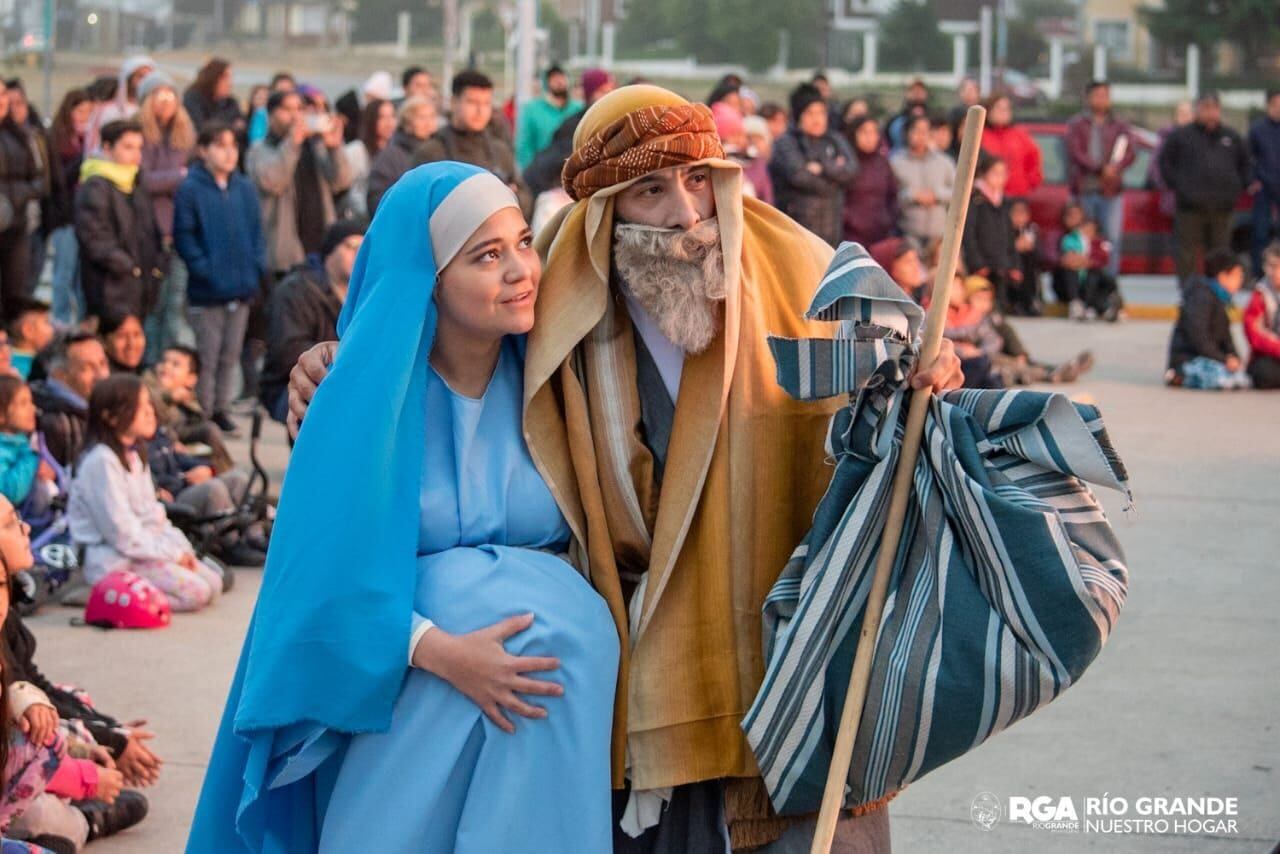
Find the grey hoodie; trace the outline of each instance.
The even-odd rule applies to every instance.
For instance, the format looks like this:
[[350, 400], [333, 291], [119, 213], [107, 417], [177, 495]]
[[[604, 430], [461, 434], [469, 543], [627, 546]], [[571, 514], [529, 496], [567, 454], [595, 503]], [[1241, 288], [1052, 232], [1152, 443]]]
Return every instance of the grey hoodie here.
[[92, 115], [86, 132], [85, 143], [85, 156], [93, 156], [101, 153], [100, 130], [107, 124], [113, 121], [132, 118], [138, 112], [138, 103], [129, 99], [127, 89], [129, 78], [142, 67], [157, 68], [156, 63], [149, 56], [137, 55], [127, 59], [122, 63], [118, 76], [118, 85], [115, 99], [99, 106]]

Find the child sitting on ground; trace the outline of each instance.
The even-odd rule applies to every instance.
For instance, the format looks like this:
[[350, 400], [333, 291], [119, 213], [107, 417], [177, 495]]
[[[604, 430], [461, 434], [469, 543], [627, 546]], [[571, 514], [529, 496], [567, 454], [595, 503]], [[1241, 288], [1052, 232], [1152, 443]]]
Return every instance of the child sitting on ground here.
[[1224, 390], [1250, 388], [1251, 379], [1244, 369], [1231, 332], [1228, 308], [1244, 282], [1244, 269], [1239, 259], [1227, 249], [1211, 251], [1205, 258], [1205, 273], [1193, 275], [1186, 281], [1177, 320], [1171, 337], [1168, 368], [1165, 376], [1166, 384], [1197, 389]]
[[42, 459], [39, 440], [35, 435], [37, 427], [37, 413], [29, 386], [19, 378], [11, 376], [0, 376], [0, 492], [16, 507], [21, 508], [22, 517], [30, 521], [46, 516], [54, 498], [58, 495], [57, 471], [51, 457]]
[[148, 371], [145, 377], [154, 400], [159, 424], [164, 427], [184, 446], [203, 445], [209, 449], [207, 455], [186, 449], [197, 456], [206, 455], [215, 473], [220, 474], [233, 469], [233, 462], [221, 430], [207, 415], [198, 400], [196, 389], [203, 368], [198, 352], [190, 347], [176, 345], [166, 349], [153, 371]]
[[1280, 241], [1270, 244], [1263, 254], [1264, 275], [1257, 284], [1243, 316], [1243, 326], [1250, 349], [1250, 357], [1247, 369], [1257, 389], [1280, 389]]
[[52, 323], [49, 304], [30, 298], [16, 300], [16, 305], [9, 309], [10, 320], [7, 329], [11, 351], [10, 362], [23, 380], [38, 380], [44, 377], [45, 371], [38, 361], [39, 354], [53, 342], [55, 331]]
[[55, 852], [79, 850], [86, 842], [112, 834], [140, 822], [147, 812], [146, 798], [138, 793], [122, 791], [122, 786], [130, 782], [129, 773], [117, 767], [110, 751], [100, 746], [80, 723], [63, 719], [45, 686], [29, 680], [22, 666], [22, 654], [9, 646], [10, 626], [17, 617], [10, 611], [9, 580], [16, 573], [29, 570], [34, 562], [27, 529], [10, 503], [0, 496], [0, 620], [6, 627], [0, 647], [7, 693], [3, 737], [8, 749], [3, 768], [3, 795], [0, 799], [0, 830], [21, 832], [24, 837]]
[[[993, 355], [999, 352], [1002, 344], [994, 330], [982, 324], [983, 316], [970, 304], [965, 278], [957, 273], [948, 294], [949, 301], [944, 336], [954, 343], [956, 355], [960, 358], [964, 375], [964, 388], [999, 389], [1004, 387], [1003, 379], [996, 370], [992, 360]], [[969, 278], [981, 280], [988, 289], [991, 283], [977, 276]], [[926, 310], [929, 301], [924, 300]]]
[[1108, 242], [1099, 239], [1097, 221], [1085, 219], [1081, 210], [1078, 216], [1068, 214], [1079, 206], [1069, 205], [1064, 212], [1064, 233], [1060, 246], [1060, 265], [1064, 273], [1059, 281], [1055, 279], [1055, 286], [1060, 286], [1059, 297], [1068, 303], [1068, 317], [1074, 320], [1096, 320], [1099, 316], [1111, 323], [1119, 320], [1123, 306], [1116, 281], [1105, 269], [1111, 249]]
[[[207, 517], [235, 510], [245, 498], [250, 478], [245, 471], [233, 468], [219, 428], [211, 422], [200, 422], [203, 412], [194, 394], [200, 364], [197, 352], [186, 347], [172, 347], [166, 350], [149, 384], [157, 403], [158, 429], [148, 447], [153, 479], [162, 499], [190, 506], [198, 517]], [[260, 529], [244, 532], [234, 529], [226, 532], [211, 546], [215, 555], [231, 565], [259, 567], [265, 563], [266, 540]], [[209, 440], [209, 445], [198, 454], [186, 443]]]
[[967, 277], [964, 284], [972, 317], [979, 317], [976, 338], [990, 358], [993, 368], [1007, 387], [1035, 383], [1071, 383], [1092, 368], [1094, 360], [1091, 351], [1085, 350], [1063, 364], [1054, 365], [1033, 360], [1013, 327], [996, 309], [994, 302], [994, 291], [989, 282], [979, 277]]
[[119, 569], [135, 572], [165, 593], [174, 611], [198, 611], [212, 602], [222, 593], [222, 577], [219, 571], [199, 561], [186, 537], [170, 523], [157, 494], [147, 462], [147, 443], [156, 433], [156, 417], [150, 395], [140, 377], [120, 373], [100, 382], [93, 390], [90, 401], [86, 452], [77, 464], [68, 507], [70, 531], [76, 543], [85, 546], [84, 572], [86, 580], [93, 585], [110, 572]]

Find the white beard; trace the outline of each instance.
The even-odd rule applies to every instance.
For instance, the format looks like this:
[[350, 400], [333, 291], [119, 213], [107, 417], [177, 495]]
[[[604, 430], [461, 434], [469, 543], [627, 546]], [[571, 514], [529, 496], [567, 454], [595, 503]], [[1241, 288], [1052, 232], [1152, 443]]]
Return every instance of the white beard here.
[[711, 218], [688, 229], [666, 229], [628, 223], [616, 223], [614, 229], [614, 260], [621, 285], [652, 317], [667, 338], [687, 354], [699, 354], [709, 347], [718, 332], [720, 308], [726, 293], [723, 254], [717, 220]]

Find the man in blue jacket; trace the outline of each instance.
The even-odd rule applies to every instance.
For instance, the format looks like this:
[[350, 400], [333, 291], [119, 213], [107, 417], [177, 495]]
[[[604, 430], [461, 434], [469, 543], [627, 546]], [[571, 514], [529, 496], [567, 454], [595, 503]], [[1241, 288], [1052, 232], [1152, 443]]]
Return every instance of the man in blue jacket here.
[[235, 435], [236, 425], [227, 414], [236, 385], [236, 381], [251, 302], [258, 296], [266, 266], [266, 253], [258, 196], [253, 184], [236, 170], [238, 154], [234, 132], [228, 126], [212, 124], [202, 129], [196, 142], [201, 161], [193, 166], [175, 196], [174, 243], [189, 270], [189, 320], [195, 333], [199, 355], [203, 366], [196, 393], [202, 407], [225, 433]]
[[1248, 143], [1253, 162], [1255, 195], [1253, 213], [1252, 258], [1255, 276], [1263, 276], [1262, 252], [1270, 243], [1273, 230], [1280, 225], [1280, 86], [1267, 90], [1266, 113], [1251, 126], [1248, 136]]

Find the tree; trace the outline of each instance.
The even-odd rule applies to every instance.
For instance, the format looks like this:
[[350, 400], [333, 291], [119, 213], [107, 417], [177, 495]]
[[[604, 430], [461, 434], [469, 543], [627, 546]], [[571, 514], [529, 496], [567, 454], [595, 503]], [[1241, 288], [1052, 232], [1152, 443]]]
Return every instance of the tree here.
[[1247, 70], [1261, 70], [1261, 60], [1280, 44], [1280, 5], [1273, 0], [1165, 0], [1163, 8], [1145, 9], [1142, 14], [1152, 35], [1162, 44], [1181, 50], [1192, 44], [1200, 45], [1202, 62], [1207, 62], [1212, 48], [1223, 42], [1232, 44], [1240, 50]]
[[1205, 0], [1165, 0], [1163, 8], [1146, 8], [1141, 13], [1151, 34], [1158, 42], [1167, 47], [1183, 50], [1194, 42], [1207, 50], [1202, 50], [1202, 61], [1207, 61], [1211, 51], [1206, 49], [1215, 46], [1222, 37], [1220, 17], [1211, 13]]
[[439, 43], [442, 29], [442, 14], [439, 2], [426, 4], [409, 0], [358, 0], [353, 37], [353, 42], [391, 42], [396, 39], [399, 12], [411, 12], [411, 32], [413, 41]]
[[822, 37], [822, 26], [825, 16], [823, 0], [703, 0], [694, 3], [683, 0], [649, 0], [631, 4], [619, 31], [619, 45], [625, 51], [640, 50], [662, 42], [673, 42], [684, 55], [693, 56], [700, 62], [740, 64], [757, 71], [771, 66], [777, 59], [780, 31], [790, 31], [793, 63], [812, 64], [816, 58], [815, 47]]
[[1023, 0], [1018, 6], [1018, 15], [1007, 21], [1007, 51], [1005, 59], [1006, 67], [1026, 72], [1044, 62], [1048, 49], [1048, 43], [1039, 29], [1041, 22], [1057, 18], [1075, 18], [1076, 10], [1068, 0]]
[[539, 26], [547, 31], [548, 37], [548, 53], [552, 62], [559, 62], [568, 58], [569, 46], [569, 26], [561, 17], [555, 5], [547, 0], [541, 0], [539, 11]]
[[946, 70], [952, 66], [952, 41], [941, 32], [934, 0], [901, 0], [895, 8], [882, 19], [880, 31], [880, 66], [886, 69], [904, 71]]

